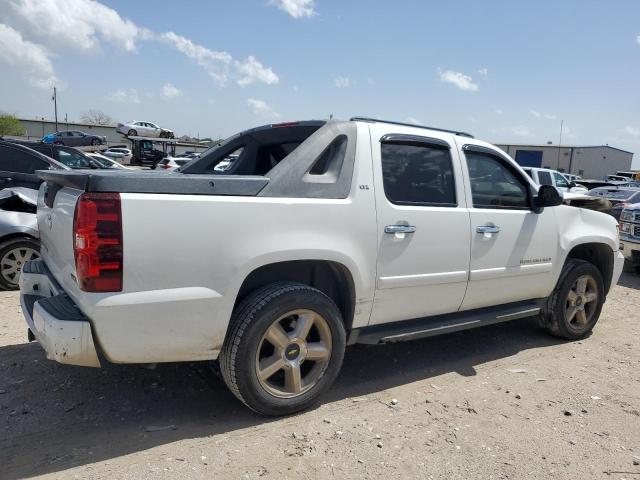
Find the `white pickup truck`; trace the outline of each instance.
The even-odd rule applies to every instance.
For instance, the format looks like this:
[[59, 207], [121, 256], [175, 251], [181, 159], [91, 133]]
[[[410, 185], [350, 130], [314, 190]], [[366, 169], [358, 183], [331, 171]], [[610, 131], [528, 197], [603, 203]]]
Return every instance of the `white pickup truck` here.
[[[50, 359], [63, 363], [99, 367], [101, 362], [142, 363], [217, 360], [227, 385], [249, 408], [267, 415], [287, 414], [310, 406], [332, 383], [339, 372], [347, 344], [398, 342], [534, 316], [553, 334], [569, 339], [584, 338], [594, 327], [610, 287], [617, 282], [623, 265], [615, 219], [605, 214], [563, 205], [555, 187], [535, 185], [517, 164], [500, 150], [465, 133], [354, 117], [351, 121], [301, 122], [260, 127], [237, 134], [172, 174], [125, 171], [39, 172], [45, 182], [39, 192], [38, 219], [42, 244], [41, 259], [25, 264], [20, 278], [21, 300], [30, 339], [38, 339]], [[160, 243], [182, 247], [168, 256], [152, 246]]]

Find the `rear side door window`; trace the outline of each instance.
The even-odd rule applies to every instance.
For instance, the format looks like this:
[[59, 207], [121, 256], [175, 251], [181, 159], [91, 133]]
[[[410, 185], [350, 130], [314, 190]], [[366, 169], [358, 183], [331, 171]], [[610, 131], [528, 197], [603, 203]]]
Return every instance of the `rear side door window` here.
[[382, 142], [381, 149], [383, 184], [386, 197], [392, 203], [398, 205], [409, 205], [442, 206], [453, 207], [457, 206], [452, 162], [448, 148], [443, 148], [436, 145], [402, 142]]
[[474, 151], [467, 151], [466, 155], [474, 208], [513, 209], [529, 209], [529, 187], [518, 171], [506, 162], [493, 155]]
[[34, 175], [36, 170], [40, 170], [49, 169], [49, 164], [43, 160], [35, 156], [21, 150], [5, 146], [0, 146], [0, 171], [11, 172]]
[[549, 185], [553, 186], [553, 181], [550, 172], [541, 170], [537, 172], [538, 174], [539, 185]]

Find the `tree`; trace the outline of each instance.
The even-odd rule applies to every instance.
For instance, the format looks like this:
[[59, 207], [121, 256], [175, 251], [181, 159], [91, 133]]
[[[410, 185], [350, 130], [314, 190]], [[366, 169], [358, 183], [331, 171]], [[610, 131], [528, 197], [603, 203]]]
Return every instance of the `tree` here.
[[82, 123], [99, 126], [111, 126], [114, 124], [114, 120], [109, 115], [104, 112], [100, 110], [91, 109], [81, 113], [80, 119]]
[[25, 134], [25, 129], [21, 122], [15, 116], [10, 114], [0, 113], [0, 135], [8, 135], [17, 136]]

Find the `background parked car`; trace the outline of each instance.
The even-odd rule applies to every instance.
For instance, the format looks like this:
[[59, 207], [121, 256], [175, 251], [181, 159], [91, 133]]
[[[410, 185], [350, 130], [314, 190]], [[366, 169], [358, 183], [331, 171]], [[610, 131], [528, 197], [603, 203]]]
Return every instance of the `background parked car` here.
[[73, 169], [87, 169], [104, 168], [101, 164], [93, 160], [85, 153], [73, 147], [69, 147], [55, 144], [49, 144], [36, 142], [16, 141], [11, 142], [29, 147], [31, 149], [39, 152]]
[[124, 135], [131, 136], [153, 137], [168, 138], [174, 138], [174, 131], [164, 128], [162, 128], [155, 124], [150, 122], [136, 121], [123, 124], [119, 123], [117, 126], [116, 131]]
[[42, 139], [42, 143], [52, 143], [57, 145], [74, 146], [98, 146], [106, 143], [106, 137], [86, 133], [79, 131], [63, 131], [46, 135]]
[[590, 190], [587, 195], [591, 196], [605, 198], [611, 202], [612, 206], [608, 213], [619, 221], [622, 210], [635, 203], [640, 203], [640, 188], [626, 187], [601, 187]]
[[36, 207], [38, 191], [33, 189], [17, 187], [0, 191], [0, 288], [11, 290], [17, 289], [20, 273], [25, 262], [39, 258], [40, 247], [36, 214]]
[[554, 170], [542, 168], [524, 167], [523, 170], [539, 185], [549, 185], [553, 186], [561, 193], [569, 192], [572, 193], [585, 193], [588, 191], [586, 187], [579, 185], [572, 181], [568, 181], [566, 177], [561, 173]]
[[132, 152], [130, 149], [121, 147], [112, 147], [102, 152], [102, 155], [117, 160], [122, 163], [127, 164], [131, 163], [132, 156]]
[[174, 170], [190, 162], [193, 158], [179, 157], [166, 157], [159, 161], [156, 167], [158, 169], [170, 171]]
[[0, 140], [0, 188], [19, 187], [38, 189], [42, 181], [35, 173], [38, 170], [58, 169], [65, 170], [69, 170], [69, 167], [39, 152], [22, 145]]

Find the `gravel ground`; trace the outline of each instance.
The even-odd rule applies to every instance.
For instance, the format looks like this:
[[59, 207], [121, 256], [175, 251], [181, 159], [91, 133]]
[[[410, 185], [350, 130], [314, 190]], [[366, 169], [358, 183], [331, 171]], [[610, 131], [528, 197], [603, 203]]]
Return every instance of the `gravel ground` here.
[[625, 273], [611, 292], [593, 336], [583, 341], [569, 343], [550, 338], [531, 319], [392, 346], [349, 348], [339, 380], [318, 408], [295, 416], [271, 420], [251, 413], [236, 401], [206, 364], [160, 365], [154, 370], [136, 366], [109, 366], [101, 370], [64, 366], [47, 360], [37, 343], [28, 344], [16, 292], [0, 293], [0, 479], [13, 479], [30, 477], [112, 479], [171, 478], [298, 478], [441, 478], [640, 479], [640, 447], [640, 277]]

